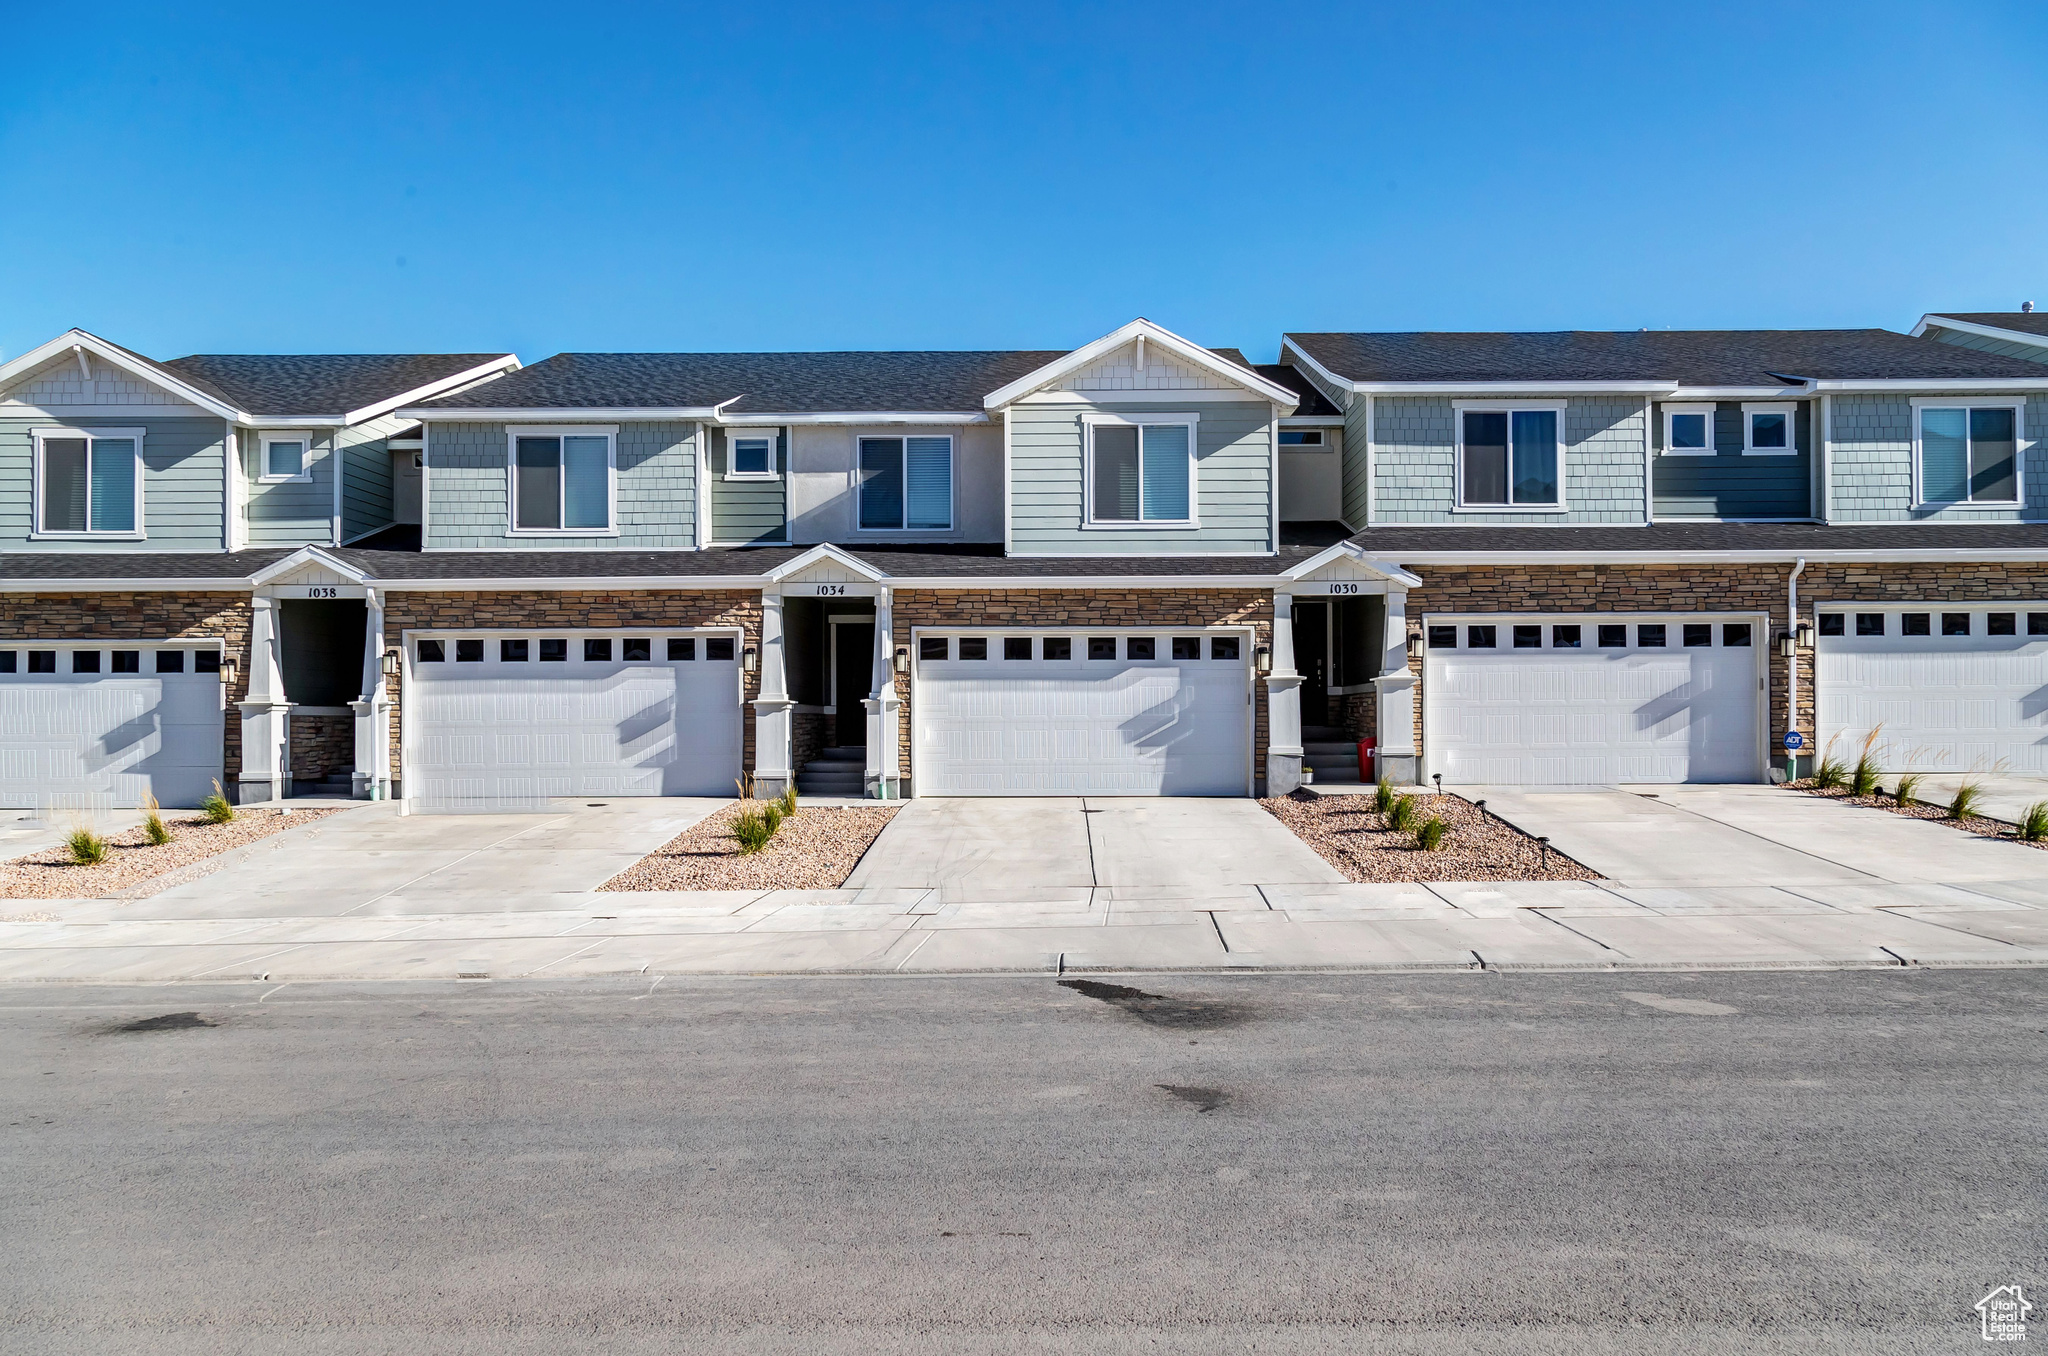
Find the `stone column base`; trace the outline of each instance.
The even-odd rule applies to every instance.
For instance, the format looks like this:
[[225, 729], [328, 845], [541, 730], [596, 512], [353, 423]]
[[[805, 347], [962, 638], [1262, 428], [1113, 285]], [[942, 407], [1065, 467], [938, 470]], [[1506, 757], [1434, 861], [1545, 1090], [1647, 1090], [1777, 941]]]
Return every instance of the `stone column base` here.
[[1269, 752], [1263, 788], [1255, 788], [1262, 796], [1275, 797], [1284, 796], [1299, 788], [1302, 784], [1303, 755]]

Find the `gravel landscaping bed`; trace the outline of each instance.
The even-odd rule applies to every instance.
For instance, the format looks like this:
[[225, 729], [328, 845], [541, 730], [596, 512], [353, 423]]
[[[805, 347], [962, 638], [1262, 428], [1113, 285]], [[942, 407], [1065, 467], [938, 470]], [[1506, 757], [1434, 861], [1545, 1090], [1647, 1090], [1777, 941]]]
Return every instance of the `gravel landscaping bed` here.
[[1417, 793], [1425, 817], [1433, 814], [1443, 819], [1450, 830], [1438, 852], [1420, 850], [1412, 833], [1394, 831], [1374, 808], [1371, 795], [1319, 796], [1305, 791], [1259, 802], [1350, 881], [1364, 883], [1451, 881], [1595, 880], [1601, 876], [1551, 849], [1546, 866], [1540, 844], [1455, 795]]
[[1815, 787], [1809, 779], [1784, 784], [1785, 788], [1805, 794], [1912, 818], [1936, 822], [1948, 827], [1980, 836], [2002, 839], [2035, 848], [2048, 848], [2048, 842], [2028, 842], [2017, 837], [2013, 826], [2003, 821], [1981, 816], [1973, 816], [1960, 820], [1951, 817], [1945, 805], [1914, 804], [1901, 807], [1895, 798], [1883, 796], [1856, 797], [1839, 788], [1822, 790]]
[[175, 837], [163, 846], [148, 845], [140, 827], [106, 837], [111, 847], [105, 862], [91, 866], [74, 863], [66, 847], [59, 846], [0, 863], [0, 899], [100, 898], [231, 850], [339, 812], [338, 808], [293, 809], [289, 814], [265, 808], [244, 808], [227, 824], [214, 824], [195, 814], [167, 813], [163, 818]]
[[729, 828], [742, 806], [734, 804], [698, 823], [599, 888], [605, 891], [716, 890], [727, 889], [827, 889], [840, 887], [878, 834], [901, 806], [799, 807], [760, 852], [743, 855]]

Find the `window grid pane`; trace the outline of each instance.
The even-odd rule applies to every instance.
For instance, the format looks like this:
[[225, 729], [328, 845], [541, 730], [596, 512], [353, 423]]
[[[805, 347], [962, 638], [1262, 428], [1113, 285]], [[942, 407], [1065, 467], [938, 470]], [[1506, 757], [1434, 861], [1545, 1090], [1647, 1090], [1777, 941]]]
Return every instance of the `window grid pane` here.
[[1927, 502], [1960, 502], [1967, 498], [1968, 485], [1967, 410], [1930, 408], [1921, 410], [1922, 454], [1922, 499]]
[[862, 438], [860, 442], [859, 526], [864, 529], [900, 529], [903, 525], [904, 496], [903, 491], [903, 440], [899, 438]]
[[1518, 504], [1554, 504], [1558, 502], [1556, 412], [1547, 411], [1518, 411], [1513, 413], [1514, 502]]
[[952, 513], [952, 440], [947, 437], [909, 437], [904, 441], [907, 486], [905, 527], [919, 529], [950, 529]]
[[569, 436], [562, 439], [565, 527], [602, 530], [609, 527], [609, 479], [606, 437], [601, 436]]
[[1465, 503], [1479, 505], [1504, 505], [1507, 501], [1507, 458], [1508, 418], [1503, 412], [1467, 411], [1463, 417], [1464, 452], [1463, 469], [1463, 494]]
[[1143, 466], [1142, 473], [1143, 517], [1148, 521], [1186, 521], [1190, 516], [1188, 427], [1184, 425], [1151, 425], [1143, 428]]
[[1970, 450], [1970, 498], [1979, 501], [2011, 501], [2017, 497], [2014, 411], [2006, 408], [1972, 409], [1969, 413]]
[[1118, 425], [1095, 425], [1092, 429], [1094, 463], [1092, 492], [1094, 518], [1099, 521], [1134, 522], [1139, 519], [1139, 430], [1134, 427]]
[[525, 529], [555, 529], [561, 527], [561, 509], [560, 440], [552, 437], [522, 437], [517, 439], [515, 485], [516, 497], [515, 526]]
[[43, 481], [42, 530], [57, 532], [82, 532], [87, 530], [87, 441], [83, 439], [50, 439], [43, 443]]

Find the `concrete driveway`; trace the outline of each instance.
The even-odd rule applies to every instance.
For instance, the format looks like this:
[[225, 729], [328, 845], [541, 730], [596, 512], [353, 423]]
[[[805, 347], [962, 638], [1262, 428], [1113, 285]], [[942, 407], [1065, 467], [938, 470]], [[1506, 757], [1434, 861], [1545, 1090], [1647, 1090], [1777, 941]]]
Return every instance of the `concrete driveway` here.
[[556, 894], [590, 891], [729, 801], [716, 798], [620, 799], [594, 805], [564, 800], [556, 813], [489, 815], [401, 815], [395, 803], [366, 804], [257, 845], [259, 850], [223, 870], [120, 907], [127, 918], [206, 918], [315, 917], [420, 913], [448, 914], [547, 909]]
[[1258, 884], [1343, 882], [1344, 877], [1253, 800], [1181, 798], [926, 798], [912, 801], [890, 822], [846, 883], [848, 888], [939, 888], [942, 898], [1027, 902], [1109, 886], [1119, 900], [1241, 895]]
[[1554, 847], [1624, 886], [1759, 886], [2048, 881], [2048, 852], [1969, 834], [1944, 826], [1762, 785], [1688, 786], [1621, 788], [1462, 788], [1459, 792], [1532, 835], [1549, 836]]
[[[2048, 800], [2048, 777], [2000, 773], [1959, 775], [1942, 773], [1925, 775], [1919, 790], [1920, 799], [1936, 803], [1947, 803], [1953, 796], [1959, 784], [1966, 779], [1978, 784], [1983, 790], [1982, 814], [2011, 823], [2017, 823], [2030, 805]], [[1888, 793], [1896, 784], [1897, 774], [1888, 774], [1883, 781]]]

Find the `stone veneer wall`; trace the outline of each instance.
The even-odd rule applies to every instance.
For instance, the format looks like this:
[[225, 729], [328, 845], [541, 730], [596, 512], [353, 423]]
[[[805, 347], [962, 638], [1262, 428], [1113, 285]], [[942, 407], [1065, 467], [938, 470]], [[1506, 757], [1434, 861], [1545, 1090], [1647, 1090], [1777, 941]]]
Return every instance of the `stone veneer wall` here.
[[[912, 628], [922, 626], [1103, 627], [1249, 625], [1254, 629], [1253, 646], [1270, 646], [1273, 609], [1270, 589], [1073, 589], [897, 590], [893, 595], [893, 646], [911, 647]], [[911, 764], [912, 718], [910, 674], [895, 674], [896, 693], [902, 704], [898, 732], [899, 771], [906, 779], [915, 777]], [[1255, 681], [1254, 767], [1257, 784], [1264, 786], [1268, 722], [1266, 684]]]
[[181, 593], [136, 591], [74, 594], [44, 593], [0, 593], [0, 636], [17, 641], [102, 639], [148, 641], [215, 639], [223, 640], [223, 654], [236, 664], [234, 687], [227, 695], [224, 722], [223, 783], [231, 796], [240, 774], [241, 722], [235, 703], [246, 697], [249, 668], [248, 648], [252, 610], [248, 593]]
[[[385, 596], [384, 633], [387, 646], [399, 646], [406, 631], [481, 629], [615, 629], [633, 626], [664, 627], [739, 626], [743, 632], [741, 647], [759, 647], [762, 615], [761, 595], [757, 591], [708, 590], [424, 592], [392, 591]], [[744, 674], [743, 769], [754, 769], [755, 723], [752, 702], [759, 692], [759, 674]], [[404, 695], [394, 683], [389, 757], [392, 777], [399, 777]]]
[[354, 716], [302, 715], [294, 713], [289, 718], [290, 775], [296, 780], [316, 782], [333, 773], [348, 775], [354, 771]]
[[806, 763], [816, 758], [822, 748], [826, 729], [833, 717], [814, 711], [794, 711], [792, 715], [792, 772], [801, 772]]
[[[1786, 628], [1787, 582], [1793, 565], [1786, 563], [1706, 565], [1581, 565], [1413, 566], [1424, 584], [1407, 595], [1406, 613], [1411, 630], [1422, 626], [1425, 614], [1477, 612], [1768, 612], [1771, 624], [1757, 643], [1768, 647], [1769, 737], [1775, 759], [1783, 731], [1785, 663], [1775, 652], [1776, 636]], [[1798, 581], [1801, 616], [1811, 621], [1815, 604], [1863, 602], [1976, 602], [2048, 600], [2048, 565], [2017, 563], [1954, 563], [1809, 562]], [[1814, 670], [1810, 646], [1797, 656], [1799, 691], [1798, 727], [1814, 748]], [[1414, 717], [1417, 750], [1423, 751], [1423, 710], [1430, 696], [1420, 683]], [[1409, 659], [1410, 671], [1421, 677], [1423, 657]]]

